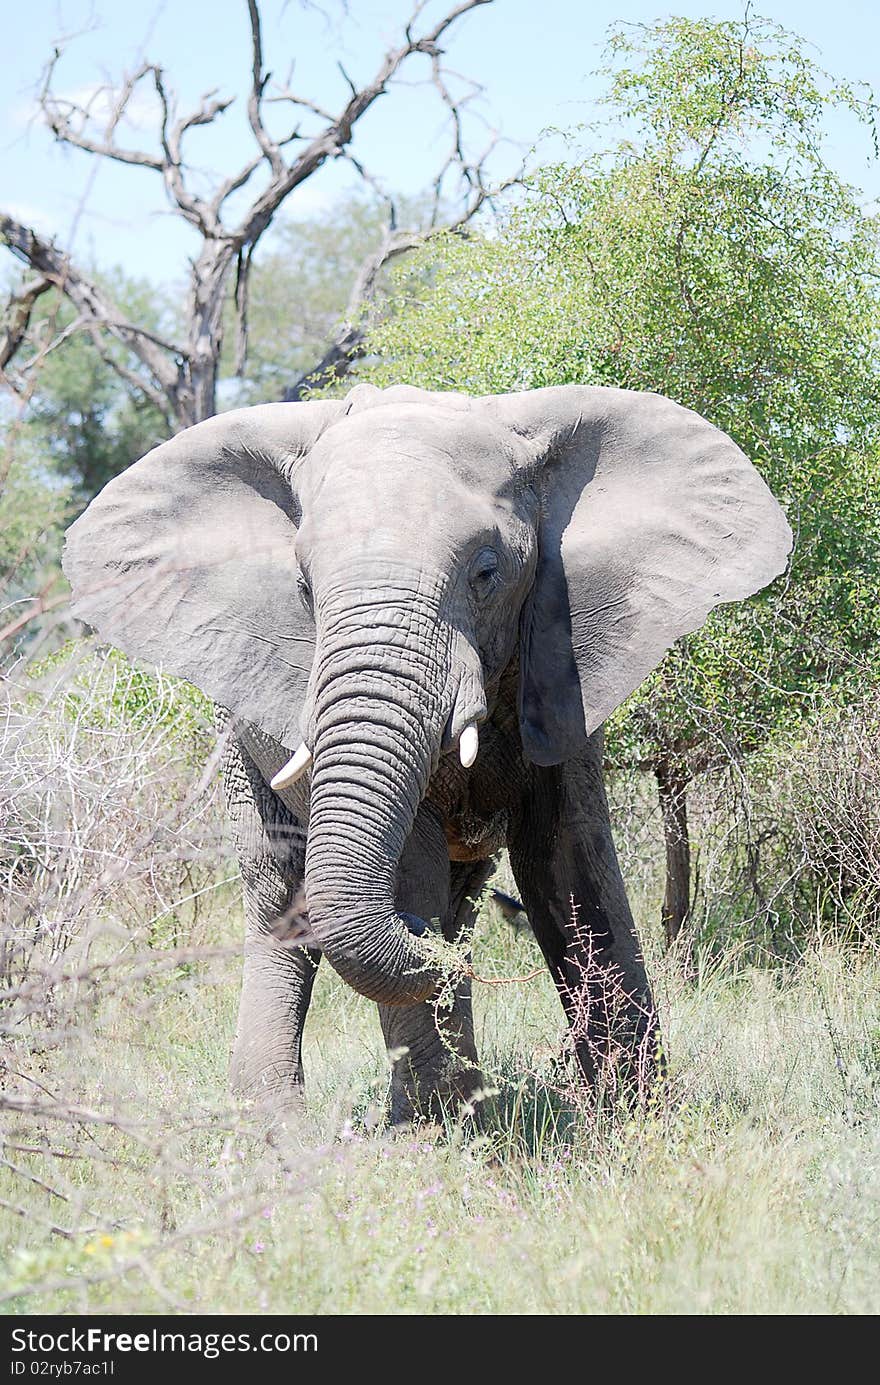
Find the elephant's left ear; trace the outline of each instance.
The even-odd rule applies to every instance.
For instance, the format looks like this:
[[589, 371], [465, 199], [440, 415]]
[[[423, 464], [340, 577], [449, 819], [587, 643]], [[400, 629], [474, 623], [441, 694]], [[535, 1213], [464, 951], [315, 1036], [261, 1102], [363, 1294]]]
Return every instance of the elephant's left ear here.
[[533, 483], [541, 499], [538, 568], [522, 620], [520, 714], [524, 751], [533, 762], [546, 765], [563, 761], [636, 689], [677, 638], [698, 628], [714, 606], [751, 596], [783, 571], [793, 538], [784, 514], [753, 466], [731, 439], [698, 415], [656, 394], [566, 385], [484, 400], [482, 405], [517, 434], [534, 460]]
[[291, 749], [300, 742], [299, 720], [314, 656], [315, 628], [299, 594], [295, 546], [299, 516], [292, 483], [296, 465], [343, 412], [340, 401], [258, 405], [224, 414], [195, 425], [160, 446], [110, 482], [68, 531], [63, 567], [73, 589], [73, 612], [126, 652], [188, 679], [235, 715], [253, 723]]

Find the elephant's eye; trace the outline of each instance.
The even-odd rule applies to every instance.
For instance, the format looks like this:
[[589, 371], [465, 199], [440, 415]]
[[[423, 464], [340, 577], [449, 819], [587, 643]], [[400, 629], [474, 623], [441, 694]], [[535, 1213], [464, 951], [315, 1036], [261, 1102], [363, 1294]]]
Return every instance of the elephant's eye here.
[[493, 549], [484, 549], [478, 553], [471, 566], [470, 580], [471, 586], [478, 597], [486, 597], [496, 588], [499, 577], [499, 568], [500, 564], [498, 555]]
[[307, 579], [301, 572], [297, 579], [297, 584], [301, 602], [309, 614], [313, 614], [313, 599], [311, 587]]

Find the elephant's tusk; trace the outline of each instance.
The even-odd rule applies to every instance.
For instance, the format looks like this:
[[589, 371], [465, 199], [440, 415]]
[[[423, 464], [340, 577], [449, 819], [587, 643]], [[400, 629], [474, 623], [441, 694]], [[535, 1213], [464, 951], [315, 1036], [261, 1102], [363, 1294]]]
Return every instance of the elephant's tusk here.
[[312, 755], [306, 744], [302, 743], [293, 756], [271, 780], [271, 787], [276, 790], [288, 787], [297, 781], [308, 768], [312, 761]]
[[461, 733], [459, 744], [459, 752], [461, 764], [466, 768], [472, 766], [477, 756], [479, 745], [478, 730], [475, 722], [469, 722]]

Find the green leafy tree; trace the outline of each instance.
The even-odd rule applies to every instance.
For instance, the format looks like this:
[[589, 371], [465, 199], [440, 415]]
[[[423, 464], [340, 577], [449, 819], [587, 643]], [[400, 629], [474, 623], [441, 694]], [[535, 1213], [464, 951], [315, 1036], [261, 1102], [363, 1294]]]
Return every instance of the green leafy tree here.
[[797, 539], [789, 573], [751, 602], [717, 611], [701, 632], [682, 641], [608, 725], [612, 761], [651, 770], [658, 784], [668, 854], [663, 924], [671, 942], [687, 917], [691, 896], [687, 793], [693, 777], [786, 733], [828, 699], [847, 700], [875, 675], [880, 647], [880, 505], [876, 499], [880, 406], [877, 221], [825, 161], [822, 124], [829, 109], [843, 111], [876, 148], [872, 106], [855, 89], [832, 81], [805, 57], [799, 40], [766, 21], [749, 18], [739, 22], [675, 19], [649, 27], [618, 29], [611, 36], [607, 102], [619, 123], [609, 148], [540, 171], [522, 204], [496, 238], [429, 246], [419, 267], [434, 283], [430, 297], [398, 293], [391, 315], [374, 329], [369, 343], [380, 359], [370, 377], [480, 393], [577, 382], [659, 391], [696, 410], [730, 433], [755, 462], [788, 511]]
[[[70, 489], [73, 506], [80, 508], [113, 477], [168, 435], [168, 422], [139, 384], [139, 370], [129, 368], [123, 346], [108, 341], [98, 353], [89, 330], [62, 295], [49, 291], [34, 310], [19, 356], [30, 397], [22, 430], [30, 453]], [[159, 331], [172, 312], [159, 291], [151, 283], [134, 281], [117, 272], [98, 280], [130, 316], [137, 318], [147, 330]]]
[[35, 570], [51, 562], [53, 533], [67, 512], [70, 492], [43, 472], [27, 441], [17, 436], [7, 427], [0, 435], [0, 604], [19, 594], [24, 576], [32, 576]]

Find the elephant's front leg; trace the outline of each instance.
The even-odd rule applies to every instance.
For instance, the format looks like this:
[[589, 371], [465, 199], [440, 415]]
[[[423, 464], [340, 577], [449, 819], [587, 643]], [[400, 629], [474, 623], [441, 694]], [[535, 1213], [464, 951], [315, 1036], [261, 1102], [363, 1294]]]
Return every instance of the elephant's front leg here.
[[301, 1052], [303, 1029], [320, 955], [303, 945], [302, 936], [308, 932], [302, 889], [306, 835], [299, 821], [270, 789], [239, 737], [232, 733], [224, 754], [223, 773], [226, 798], [242, 874], [246, 925], [241, 996], [231, 1066], [231, 1085], [239, 1095], [269, 1107], [274, 1115], [300, 1103], [303, 1079]]
[[628, 1095], [645, 1093], [654, 1079], [659, 1055], [659, 1034], [655, 1007], [614, 847], [602, 772], [602, 733], [592, 736], [584, 753], [557, 767], [532, 769], [523, 803], [513, 822], [509, 844], [511, 863], [529, 919], [558, 989], [569, 1022], [572, 1047], [586, 1079], [593, 1086]]
[[[485, 1084], [478, 1066], [473, 1027], [470, 978], [462, 977], [445, 1001], [434, 999], [412, 1006], [378, 1006], [385, 1042], [392, 1059], [391, 1120], [396, 1124], [418, 1119], [441, 1120], [444, 1114], [456, 1114]], [[397, 908], [425, 919], [440, 919], [445, 940], [458, 943], [468, 941], [474, 913], [470, 900], [480, 891], [491, 869], [491, 862], [450, 866], [445, 838], [435, 809], [422, 805], [398, 871]]]
[[242, 986], [231, 1066], [231, 1080], [234, 1090], [243, 1097], [272, 1107], [275, 1112], [299, 1104], [303, 1086], [302, 1035], [320, 954], [294, 941], [296, 931], [305, 920], [297, 900], [302, 888], [281, 875], [268, 860], [261, 861], [257, 880], [245, 881], [246, 929]]

